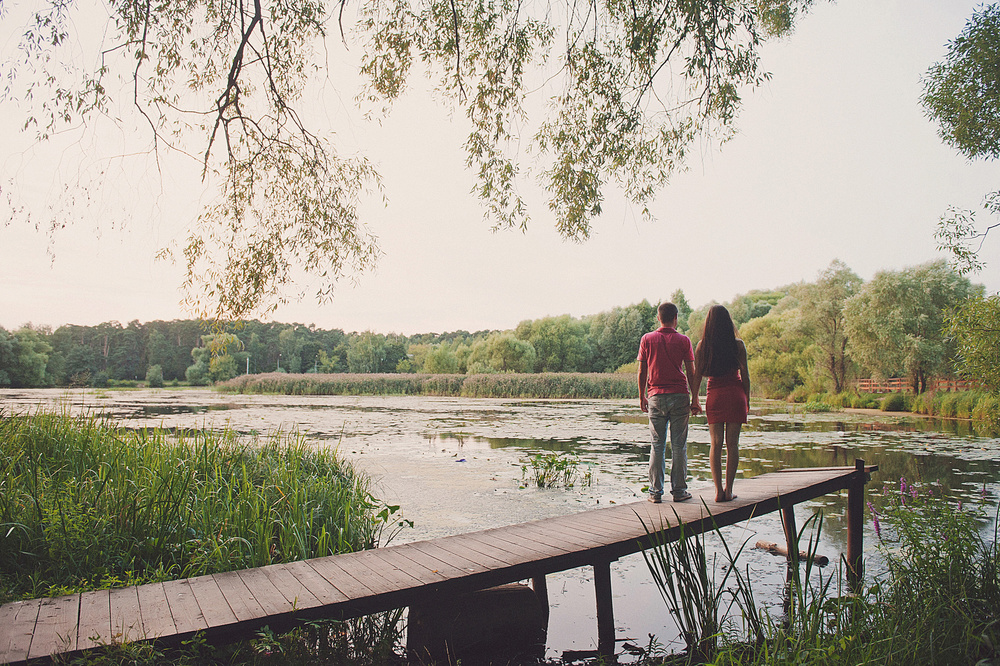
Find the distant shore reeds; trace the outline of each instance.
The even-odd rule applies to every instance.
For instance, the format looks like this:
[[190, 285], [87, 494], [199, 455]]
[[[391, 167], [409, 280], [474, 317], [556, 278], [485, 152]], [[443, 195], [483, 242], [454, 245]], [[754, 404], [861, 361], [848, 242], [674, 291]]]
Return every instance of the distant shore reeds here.
[[233, 393], [247, 393], [301, 395], [411, 395], [498, 398], [579, 398], [632, 399], [638, 396], [637, 380], [632, 374], [602, 373], [505, 373], [467, 375], [453, 374], [300, 374], [268, 373], [255, 375], [244, 375], [217, 385], [220, 390]]

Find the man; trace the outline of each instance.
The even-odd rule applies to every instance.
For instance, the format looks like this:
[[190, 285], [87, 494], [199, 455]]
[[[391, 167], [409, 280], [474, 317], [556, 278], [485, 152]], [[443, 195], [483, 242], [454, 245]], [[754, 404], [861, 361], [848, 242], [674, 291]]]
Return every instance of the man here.
[[645, 334], [640, 341], [638, 380], [641, 410], [648, 413], [652, 440], [649, 473], [649, 501], [660, 504], [664, 488], [665, 466], [665, 443], [668, 424], [671, 443], [671, 493], [676, 503], [692, 498], [686, 487], [687, 465], [687, 439], [689, 415], [701, 412], [698, 396], [699, 387], [694, 384], [693, 350], [689, 337], [677, 332], [678, 310], [673, 303], [661, 303], [657, 309], [658, 330]]

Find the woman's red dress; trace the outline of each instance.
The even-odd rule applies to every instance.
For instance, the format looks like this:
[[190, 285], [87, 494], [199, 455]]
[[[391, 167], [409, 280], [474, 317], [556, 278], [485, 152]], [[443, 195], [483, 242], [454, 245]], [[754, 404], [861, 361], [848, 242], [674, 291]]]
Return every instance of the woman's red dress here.
[[705, 413], [709, 424], [718, 423], [746, 423], [748, 412], [748, 398], [744, 391], [740, 371], [737, 369], [723, 376], [708, 378]]

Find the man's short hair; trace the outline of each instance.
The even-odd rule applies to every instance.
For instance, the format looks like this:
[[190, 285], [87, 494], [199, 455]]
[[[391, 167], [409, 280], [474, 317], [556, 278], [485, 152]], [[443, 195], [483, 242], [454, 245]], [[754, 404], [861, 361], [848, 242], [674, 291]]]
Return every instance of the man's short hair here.
[[658, 305], [657, 314], [660, 322], [664, 324], [672, 322], [678, 315], [678, 307], [674, 304], [669, 302], [665, 302]]

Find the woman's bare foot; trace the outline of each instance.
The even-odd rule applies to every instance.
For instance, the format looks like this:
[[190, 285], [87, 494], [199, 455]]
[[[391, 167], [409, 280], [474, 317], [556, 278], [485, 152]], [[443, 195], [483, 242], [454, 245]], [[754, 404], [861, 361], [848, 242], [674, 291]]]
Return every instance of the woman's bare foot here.
[[715, 501], [718, 503], [731, 501], [737, 497], [737, 495], [733, 494], [732, 491], [725, 491], [721, 494], [717, 493]]

